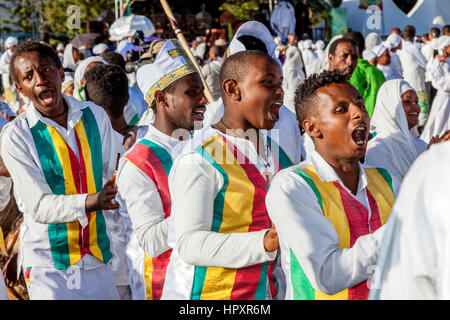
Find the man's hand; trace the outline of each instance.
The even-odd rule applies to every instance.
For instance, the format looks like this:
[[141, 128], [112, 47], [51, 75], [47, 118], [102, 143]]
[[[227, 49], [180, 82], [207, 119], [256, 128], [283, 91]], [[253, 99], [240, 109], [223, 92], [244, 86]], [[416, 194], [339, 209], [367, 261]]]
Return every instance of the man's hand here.
[[3, 268], [3, 278], [4, 276], [6, 286], [11, 287], [13, 287], [17, 282], [18, 275], [17, 274], [17, 259], [18, 255], [17, 253], [8, 258], [8, 259]]
[[431, 145], [438, 143], [444, 142], [446, 141], [450, 141], [450, 130], [447, 130], [441, 137], [437, 136], [432, 137], [428, 145], [427, 149], [429, 149]]
[[114, 210], [119, 208], [119, 204], [112, 201], [115, 199], [118, 189], [115, 184], [115, 173], [104, 186], [100, 192], [93, 194], [89, 194], [86, 199], [86, 212], [91, 212], [99, 210]]
[[278, 249], [279, 247], [279, 242], [278, 235], [276, 229], [274, 225], [272, 225], [271, 229], [267, 232], [266, 233], [264, 237], [264, 247], [267, 252], [272, 252]]

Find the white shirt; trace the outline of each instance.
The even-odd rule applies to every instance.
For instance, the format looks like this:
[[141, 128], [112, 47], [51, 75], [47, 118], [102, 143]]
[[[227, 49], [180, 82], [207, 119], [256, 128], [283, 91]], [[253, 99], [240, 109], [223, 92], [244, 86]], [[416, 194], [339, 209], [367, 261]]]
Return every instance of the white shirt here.
[[[214, 200], [224, 183], [222, 175], [198, 153], [193, 149], [219, 131], [211, 127], [203, 129], [186, 144], [185, 148], [173, 165], [169, 177], [169, 185], [172, 201], [173, 231], [169, 230], [169, 245], [174, 248], [167, 271], [163, 299], [185, 299], [190, 297], [194, 269], [195, 265], [212, 267], [239, 268], [256, 264], [275, 259], [277, 252], [265, 252], [263, 240], [268, 228], [254, 232], [232, 233], [227, 234], [210, 231], [213, 219], [213, 210]], [[251, 142], [245, 139], [224, 135], [229, 140], [263, 173], [265, 168]], [[274, 162], [269, 154], [269, 172], [274, 172]]]
[[[2, 133], [1, 154], [5, 164], [12, 177], [19, 207], [23, 205], [24, 211], [24, 222], [21, 229], [21, 247], [24, 251], [24, 266], [38, 265], [44, 267], [53, 267], [52, 262], [45, 250], [48, 244], [48, 235], [39, 233], [46, 230], [46, 224], [66, 223], [78, 220], [83, 228], [88, 225], [85, 206], [87, 194], [65, 195], [55, 195], [46, 181], [40, 165], [40, 161], [32, 136], [25, 119], [27, 118], [30, 126], [34, 126], [39, 120], [46, 124], [55, 128], [79, 159], [74, 127], [81, 119], [83, 108], [89, 107], [93, 113], [98, 125], [102, 141], [103, 177], [103, 186], [112, 175], [114, 168], [114, 148], [113, 131], [108, 117], [103, 109], [90, 102], [81, 102], [71, 97], [63, 95], [68, 105], [68, 112], [67, 129], [59, 125], [52, 120], [41, 115], [33, 105], [6, 126], [4, 128]], [[80, 266], [87, 269], [102, 266], [102, 262], [90, 255], [86, 255], [74, 266]]]
[[[367, 197], [367, 177], [361, 163], [357, 192], [356, 196], [344, 185], [333, 169], [314, 149], [309, 154], [308, 159], [295, 166], [282, 170], [274, 179], [266, 199], [266, 203], [269, 214], [278, 232], [281, 248], [282, 267], [287, 279], [286, 299], [292, 299], [293, 295], [290, 279], [289, 249], [293, 251], [307, 277], [314, 288], [326, 294], [335, 294], [347, 288], [352, 287], [367, 279], [371, 275], [369, 267], [376, 264], [382, 237], [385, 227], [381, 227], [373, 233], [359, 237], [353, 247], [339, 250], [340, 240], [333, 224], [325, 217], [314, 192], [304, 179], [292, 170], [299, 168], [304, 168], [313, 165], [320, 179], [325, 182], [337, 181], [350, 194], [369, 211], [368, 219], [370, 219], [371, 212]], [[393, 190], [397, 188], [396, 182]]]
[[[121, 210], [126, 210], [131, 220], [133, 230], [136, 237], [144, 251], [152, 257], [156, 257], [170, 249], [167, 243], [168, 227], [172, 220], [172, 215], [166, 219], [161, 198], [158, 190], [153, 180], [129, 161], [122, 159], [119, 166], [117, 183], [124, 206]], [[173, 160], [181, 149], [182, 142], [163, 133], [153, 126], [149, 126], [148, 131], [143, 138], [151, 141], [163, 147], [167, 152], [171, 154]], [[127, 153], [131, 152], [133, 147]]]
[[445, 142], [433, 146], [418, 158], [405, 178], [397, 199], [392, 211], [389, 223], [384, 235], [379, 259], [369, 299], [443, 299], [448, 300], [450, 296], [450, 239], [449, 235], [450, 221], [449, 211], [450, 201], [448, 194], [450, 187], [450, 171], [448, 165], [450, 158], [450, 142]]

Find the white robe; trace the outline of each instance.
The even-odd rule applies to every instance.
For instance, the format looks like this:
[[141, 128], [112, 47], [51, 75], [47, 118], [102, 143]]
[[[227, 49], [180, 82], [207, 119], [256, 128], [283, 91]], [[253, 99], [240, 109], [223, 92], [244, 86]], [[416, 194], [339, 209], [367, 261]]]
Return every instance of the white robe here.
[[368, 142], [368, 146], [366, 154], [365, 165], [373, 167], [381, 167], [387, 169], [391, 175], [401, 182], [403, 178], [416, 158], [426, 150], [427, 144], [420, 139], [414, 137], [409, 130], [406, 115], [401, 102], [400, 86], [403, 80], [393, 80], [387, 81], [379, 88], [375, 110], [371, 119], [371, 131], [376, 131], [376, 136]]
[[282, 68], [283, 72], [283, 82], [284, 100], [284, 104], [295, 114], [295, 92], [298, 86], [304, 82], [305, 76], [302, 70], [303, 63], [301, 58], [299, 49], [294, 46], [290, 46], [286, 52], [286, 59]]
[[418, 158], [405, 178], [395, 203], [384, 234], [380, 253], [372, 284], [369, 299], [432, 299], [450, 299], [450, 235], [448, 231], [450, 227], [450, 217], [447, 213], [450, 206], [450, 198], [447, 193], [450, 188], [450, 141], [432, 147]]
[[437, 89], [437, 93], [432, 105], [431, 111], [428, 119], [422, 132], [421, 137], [423, 140], [429, 142], [433, 136], [437, 135], [441, 136], [446, 130], [450, 129], [450, 58], [446, 58], [446, 63], [442, 63], [435, 59], [428, 64], [427, 69], [431, 79], [432, 86]]

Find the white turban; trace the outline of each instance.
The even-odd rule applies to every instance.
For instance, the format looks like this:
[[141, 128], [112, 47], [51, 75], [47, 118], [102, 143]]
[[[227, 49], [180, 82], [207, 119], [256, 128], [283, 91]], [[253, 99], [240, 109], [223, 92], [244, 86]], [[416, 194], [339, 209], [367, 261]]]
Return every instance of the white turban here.
[[7, 38], [5, 42], [5, 48], [8, 49], [13, 46], [17, 45], [18, 43], [18, 39], [14, 37], [11, 36]]

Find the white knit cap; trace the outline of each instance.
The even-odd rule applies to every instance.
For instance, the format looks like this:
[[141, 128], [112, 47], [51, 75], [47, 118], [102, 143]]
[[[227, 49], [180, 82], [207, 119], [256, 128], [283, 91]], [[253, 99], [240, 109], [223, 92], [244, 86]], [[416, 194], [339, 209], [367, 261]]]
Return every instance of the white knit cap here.
[[145, 99], [150, 107], [154, 98], [154, 93], [158, 90], [162, 90], [175, 81], [187, 75], [198, 72], [197, 70], [177, 39], [168, 39], [161, 48], [153, 63], [144, 65], [139, 68], [136, 73], [136, 79], [139, 87], [145, 98]]

